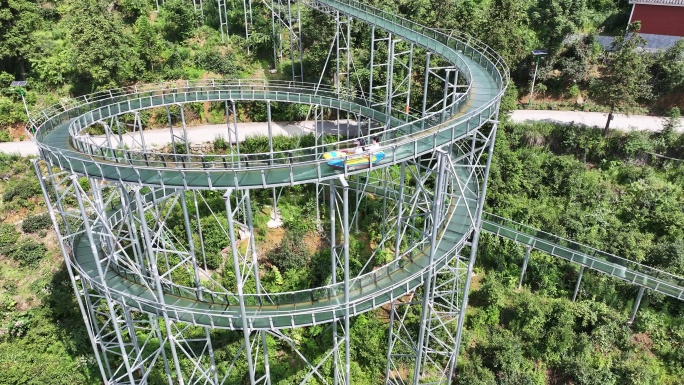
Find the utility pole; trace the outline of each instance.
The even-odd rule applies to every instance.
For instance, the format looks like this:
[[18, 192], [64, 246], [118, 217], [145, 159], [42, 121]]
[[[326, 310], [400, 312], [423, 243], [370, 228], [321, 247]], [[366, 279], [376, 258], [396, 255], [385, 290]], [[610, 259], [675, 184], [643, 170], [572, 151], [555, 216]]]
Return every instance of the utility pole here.
[[14, 87], [18, 88], [18, 92], [20, 93], [23, 103], [27, 117], [27, 123], [30, 118], [25, 98], [25, 94], [23, 88], [27, 85], [27, 81], [15, 81], [11, 82], [10, 87]]
[[536, 50], [533, 50], [532, 53], [536, 58], [535, 68], [531, 87], [530, 95], [528, 103], [528, 107], [530, 107], [532, 103], [533, 99], [534, 89], [537, 73], [538, 67], [539, 62], [542, 56], [547, 55], [547, 51], [544, 49], [540, 49]]

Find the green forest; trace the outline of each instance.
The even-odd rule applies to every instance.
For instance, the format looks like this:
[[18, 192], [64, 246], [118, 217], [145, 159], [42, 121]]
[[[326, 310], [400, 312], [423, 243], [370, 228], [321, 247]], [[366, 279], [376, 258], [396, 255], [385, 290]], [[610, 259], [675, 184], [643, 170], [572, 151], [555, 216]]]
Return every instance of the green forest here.
[[[227, 37], [222, 34], [217, 2], [205, 1], [202, 11], [195, 9], [191, 0], [172, 0], [156, 2], [151, 0], [55, 0], [1, 0], [0, 5], [0, 141], [21, 138], [26, 117], [18, 89], [8, 87], [13, 80], [28, 80], [26, 98], [30, 111], [36, 111], [66, 98], [133, 84], [184, 79], [239, 78], [291, 79], [300, 56], [290, 50], [288, 31], [272, 34], [270, 11], [263, 2], [253, 2], [251, 32], [245, 39], [243, 5], [238, 1], [227, 2]], [[684, 108], [684, 42], [680, 41], [668, 51], [644, 55], [637, 49], [646, 43], [640, 37], [624, 38], [630, 7], [627, 0], [452, 0], [387, 1], [373, 0], [369, 4], [441, 30], [455, 29], [473, 35], [496, 50], [508, 63], [514, 83], [509, 89], [505, 110], [527, 102], [534, 64], [533, 49], [545, 48], [549, 53], [539, 63], [534, 109], [577, 108], [590, 111], [653, 112], [664, 114], [674, 107]], [[331, 42], [323, 36], [334, 37], [335, 23], [330, 17], [307, 7], [301, 7], [302, 61], [305, 81], [330, 83], [335, 66], [325, 66]], [[352, 55], [358, 64], [367, 62], [370, 26], [353, 22], [351, 33]], [[612, 52], [604, 52], [596, 40], [598, 33], [617, 36]], [[368, 68], [358, 67], [356, 71], [363, 85], [368, 83]], [[274, 44], [280, 47], [277, 65], [274, 61]], [[420, 94], [414, 92], [412, 105], [419, 105]], [[638, 24], [629, 28], [638, 31]]]
[[[684, 306], [675, 300], [648, 291], [633, 325], [627, 322], [638, 288], [597, 273], [585, 272], [578, 300], [571, 301], [579, 267], [533, 251], [522, 288], [517, 290], [524, 248], [484, 233], [480, 242], [457, 378], [458, 384], [680, 384], [684, 375]], [[262, 3], [254, 2], [254, 33], [245, 39], [241, 2], [229, 2], [228, 37], [222, 39], [217, 4], [207, 0], [203, 11], [195, 10], [191, 0], [110, 0], [0, 0], [0, 141], [25, 139], [26, 116], [19, 91], [8, 86], [12, 80], [28, 80], [25, 98], [31, 113], [73, 96], [140, 83], [219, 78], [290, 79], [294, 65], [288, 52], [274, 65], [273, 45], [284, 37], [271, 35], [270, 12]], [[684, 276], [684, 180], [682, 163], [670, 158], [684, 158], [684, 139], [672, 118], [659, 133], [603, 131], [595, 128], [546, 124], [513, 124], [504, 119], [498, 130], [485, 210], [650, 266]], [[665, 52], [645, 55], [637, 52], [643, 40], [623, 38], [630, 8], [626, 0], [427, 0], [401, 1], [373, 0], [368, 3], [441, 30], [458, 29], [485, 41], [508, 61], [513, 81], [502, 109], [506, 111], [526, 106], [533, 67], [532, 49], [545, 48], [549, 53], [540, 63], [534, 108], [659, 113], [677, 117], [684, 106], [684, 40]], [[8, 155], [0, 157], [0, 384], [99, 384], [99, 371], [30, 160]], [[330, 257], [301, 241], [316, 238], [312, 203], [303, 187], [289, 188], [281, 204], [285, 222], [283, 238], [267, 252], [271, 267], [264, 274], [264, 283], [273, 293], [318, 285], [331, 273], [322, 266]], [[353, 374], [358, 383], [382, 383], [387, 335], [387, 315], [380, 309], [354, 318], [351, 326]], [[329, 17], [302, 7], [304, 81], [317, 82], [323, 71], [330, 41], [319, 37], [333, 35], [336, 27]], [[303, 368], [274, 359], [270, 368], [274, 385], [298, 383]], [[296, 332], [303, 350], [313, 352], [331, 338], [318, 326]], [[223, 111], [188, 107], [187, 115], [192, 123], [224, 123]], [[240, 105], [240, 121], [264, 120], [263, 105], [246, 103]], [[275, 105], [274, 120], [295, 120], [303, 115], [298, 106]], [[352, 24], [352, 39], [357, 46], [369, 45], [369, 26]], [[268, 216], [262, 209], [269, 196], [256, 197], [255, 224], [263, 230]], [[617, 36], [614, 51], [604, 52], [595, 40], [598, 33]], [[358, 233], [352, 239], [352, 257], [365, 253], [366, 234]], [[219, 243], [209, 243], [213, 258], [205, 262], [213, 268], [221, 269]], [[265, 145], [262, 137], [244, 142], [245, 152], [258, 151]], [[363, 219], [370, 223], [381, 219], [371, 205]], [[272, 241], [264, 229], [258, 240], [262, 245]], [[322, 79], [329, 83], [335, 69], [328, 67]], [[216, 152], [225, 151], [225, 141], [214, 141]], [[235, 337], [225, 333], [226, 344], [237, 344]], [[292, 147], [285, 137], [276, 146]], [[164, 383], [165, 378], [151, 378], [150, 383]], [[154, 110], [145, 122], [154, 125]]]
[[[524, 250], [513, 243], [485, 234], [481, 240], [457, 379], [459, 384], [678, 384], [684, 371], [684, 308], [678, 301], [648, 291], [633, 325], [626, 323], [638, 288], [597, 273], [585, 272], [577, 302], [571, 300], [579, 267], [533, 251], [521, 291], [517, 287]], [[676, 274], [684, 275], [684, 254], [681, 233], [684, 221], [681, 163], [656, 154], [680, 155], [684, 136], [664, 129], [662, 133], [611, 133], [607, 138], [596, 128], [542, 124], [521, 125], [507, 124], [498, 132], [486, 210]], [[2, 326], [0, 337], [0, 384], [37, 384], [98, 383], [98, 372], [78, 307], [45, 211], [40, 191], [27, 159], [2, 155], [1, 171], [6, 181], [2, 185], [3, 223], [0, 227], [1, 252], [0, 271]], [[290, 188], [280, 204], [286, 226], [279, 244], [267, 253], [272, 268], [264, 273], [264, 286], [273, 292], [298, 289], [319, 284], [329, 272], [329, 254], [308, 247], [306, 240], [315, 236], [312, 202], [300, 187]], [[379, 383], [382, 376], [387, 334], [386, 309], [355, 317], [352, 326], [354, 377], [361, 383]], [[272, 379], [277, 384], [297, 383], [299, 367], [275, 359], [271, 364]], [[321, 326], [302, 329], [296, 336], [305, 351], [315, 351], [325, 339]], [[364, 252], [363, 232], [352, 237], [351, 260]], [[263, 228], [268, 216], [258, 204], [254, 209], [256, 229]], [[204, 235], [209, 249], [215, 237], [208, 226]], [[371, 207], [362, 222], [379, 220]], [[263, 232], [258, 244], [268, 244], [268, 233]], [[206, 264], [220, 266], [219, 258]], [[254, 201], [268, 202], [267, 195]]]

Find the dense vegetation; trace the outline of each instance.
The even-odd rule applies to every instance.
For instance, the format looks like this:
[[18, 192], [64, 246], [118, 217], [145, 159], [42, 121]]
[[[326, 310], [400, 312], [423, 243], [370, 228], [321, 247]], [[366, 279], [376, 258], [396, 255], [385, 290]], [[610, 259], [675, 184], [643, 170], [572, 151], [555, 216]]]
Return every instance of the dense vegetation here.
[[[630, 328], [625, 322], [637, 289], [603, 276], [586, 272], [578, 303], [570, 302], [578, 268], [533, 252], [523, 289], [515, 291], [523, 252], [520, 247], [490, 236], [483, 236], [460, 362], [460, 384], [568, 384], [677, 384], [684, 374], [684, 329], [681, 303], [648, 292], [636, 321]], [[218, 31], [218, 13], [212, 1], [205, 1], [204, 24], [190, 1], [168, 0], [156, 11], [155, 2], [146, 0], [0, 0], [0, 140], [11, 140], [25, 116], [19, 93], [5, 86], [15, 79], [30, 79], [27, 101], [32, 110], [54, 103], [62, 98], [142, 82], [219, 77], [289, 78], [291, 66], [287, 52], [273, 75], [272, 43], [279, 38], [270, 35], [270, 16], [256, 1], [254, 25], [260, 28], [246, 40], [241, 34], [241, 5], [230, 9], [230, 38], [223, 42]], [[661, 133], [608, 133], [583, 127], [505, 125], [499, 131], [487, 203], [488, 211], [684, 276], [682, 165], [665, 157], [682, 158], [684, 138], [669, 127]], [[526, 93], [530, 76], [530, 50], [545, 46], [550, 54], [542, 61], [537, 89], [543, 100], [537, 107], [578, 106], [585, 109], [632, 110], [645, 107], [664, 112], [684, 100], [684, 42], [661, 54], [633, 56], [641, 41], [619, 39], [614, 54], [604, 54], [595, 42], [596, 32], [623, 34], [627, 16], [627, 2], [614, 0], [467, 0], [457, 1], [372, 1], [377, 6], [442, 29], [459, 28], [484, 40], [508, 59], [515, 83], [510, 92], [509, 109]], [[24, 159], [0, 155], [2, 207], [0, 231], [0, 384], [63, 384], [100, 383], [91, 348], [30, 164]], [[285, 222], [284, 234], [270, 250], [263, 283], [271, 292], [320, 285], [330, 274], [326, 245], [312, 246], [303, 241], [315, 240], [314, 208], [305, 187], [289, 189], [280, 204]], [[352, 325], [353, 373], [358, 383], [377, 383], [382, 373], [387, 337], [385, 314], [381, 311], [355, 318]], [[305, 79], [318, 81], [330, 44], [319, 37], [334, 35], [331, 18], [306, 10], [302, 13]], [[302, 351], [312, 355], [330, 345], [329, 331], [315, 327], [292, 332]], [[270, 363], [274, 383], [292, 383], [303, 369], [285, 360]], [[223, 110], [194, 105], [186, 111], [190, 121], [223, 122]], [[264, 229], [269, 194], [255, 197], [255, 218], [262, 246], [269, 240]], [[375, 234], [354, 234], [352, 241], [352, 266], [356, 270]], [[239, 115], [241, 120], [264, 120], [263, 104], [243, 103]], [[625, 86], [648, 90], [621, 106], [610, 106], [611, 95], [625, 95]], [[286, 120], [302, 117], [299, 106], [274, 105], [274, 116]], [[223, 263], [219, 242], [206, 242], [211, 252], [206, 267], [219, 269]], [[369, 28], [353, 25], [354, 44], [368, 45]], [[361, 225], [381, 221], [377, 208], [368, 204]], [[611, 64], [623, 59], [636, 64], [621, 71]], [[256, 138], [245, 145], [257, 151], [264, 146], [263, 139]], [[230, 333], [216, 333], [230, 344], [240, 344]], [[152, 128], [155, 122], [154, 110], [143, 116]], [[206, 233], [207, 241], [224, 233]], [[287, 350], [270, 339], [271, 348]], [[324, 80], [332, 78], [328, 67]]]
[[[16, 124], [26, 120], [18, 89], [7, 88], [12, 79], [29, 79], [27, 99], [31, 111], [55, 103], [61, 98], [143, 82], [221, 77], [291, 79], [293, 68], [298, 67], [298, 54], [290, 55], [288, 31], [276, 36], [271, 35], [270, 12], [261, 2], [253, 2], [252, 34], [245, 40], [241, 4], [228, 4], [229, 37], [224, 41], [220, 35], [218, 8], [213, 1], [205, 1], [204, 11], [196, 11], [189, 0], [167, 0], [158, 7], [152, 0], [51, 0], [2, 0], [0, 4], [0, 140], [9, 140], [22, 135]], [[623, 34], [629, 9], [627, 1], [611, 0], [486, 0], [422, 1], [372, 1], [380, 8], [440, 29], [458, 29], [478, 37], [498, 51], [509, 63], [515, 84], [510, 90], [510, 107], [527, 95], [533, 67], [531, 49], [544, 47], [550, 52], [540, 63], [537, 87], [537, 107], [579, 107], [587, 110], [608, 109], [631, 111], [646, 106], [658, 111], [666, 111], [684, 100], [681, 93], [684, 85], [684, 41], [664, 53], [643, 55], [633, 48], [644, 45], [641, 39], [616, 40], [615, 53], [605, 54], [596, 42], [596, 32]], [[321, 36], [333, 37], [335, 25], [330, 17], [304, 7], [302, 11], [302, 31], [304, 80], [331, 82], [334, 65], [325, 66], [330, 43]], [[351, 34], [356, 71], [362, 86], [368, 84], [368, 47], [370, 43], [370, 27], [354, 22]], [[278, 64], [274, 64], [273, 42], [280, 47]], [[421, 96], [415, 93], [411, 105], [419, 105]], [[621, 96], [619, 105], [613, 105], [615, 93]], [[425, 59], [417, 54], [414, 61], [418, 65]], [[211, 114], [202, 117], [202, 121], [211, 121]]]
[[[646, 294], [646, 302], [631, 328], [626, 324], [637, 289], [596, 273], [584, 274], [578, 301], [571, 302], [579, 267], [533, 252], [521, 292], [516, 290], [524, 251], [521, 247], [488, 234], [483, 240], [478, 258], [479, 275], [467, 320], [466, 350], [462, 377], [463, 383], [544, 384], [589, 384], [604, 383], [673, 384], [681, 382], [683, 345], [682, 318], [684, 307], [680, 302], [652, 293]], [[642, 263], [680, 275], [684, 274], [684, 255], [681, 240], [684, 194], [681, 174], [684, 164], [655, 155], [681, 150], [683, 137], [668, 132], [649, 134], [641, 131], [603, 137], [601, 130], [580, 126], [561, 126], [540, 123], [532, 125], [509, 125], [498, 133], [486, 208], [495, 213]]]
[[57, 247], [56, 238], [50, 219], [45, 217], [45, 206], [37, 179], [28, 160], [14, 156], [0, 155], [0, 172], [3, 180], [0, 184], [2, 195], [0, 234], [0, 384], [77, 384], [97, 382], [97, 370], [85, 329], [61, 255]]
[[[586, 271], [577, 303], [570, 302], [578, 268], [533, 251], [522, 291], [516, 290], [523, 249], [509, 242], [485, 234], [481, 243], [460, 363], [459, 384], [566, 384], [624, 383], [676, 384], [684, 373], [684, 312], [680, 302], [648, 292], [633, 326], [626, 323], [637, 288], [598, 274]], [[684, 137], [673, 132], [612, 134], [605, 139], [600, 130], [581, 126], [507, 125], [499, 131], [490, 182], [487, 210], [680, 275], [684, 274], [684, 248], [680, 242], [683, 221], [682, 164], [655, 154], [677, 155]], [[2, 171], [10, 179], [2, 185], [4, 224], [0, 226], [1, 274], [0, 384], [96, 383], [98, 375], [87, 336], [51, 231], [46, 232], [40, 195], [34, 188], [22, 201], [7, 193], [20, 185], [35, 186], [25, 159], [2, 157]], [[279, 204], [286, 225], [277, 246], [266, 230], [258, 234], [257, 245], [269, 248], [263, 274], [264, 287], [273, 292], [320, 285], [330, 276], [328, 246], [309, 243], [316, 238], [312, 200], [304, 187], [288, 190]], [[376, 383], [382, 374], [387, 334], [385, 309], [355, 318], [352, 328], [354, 371], [359, 383]], [[292, 335], [307, 355], [329, 347], [330, 337], [324, 327], [301, 329]], [[276, 359], [270, 364], [275, 383], [291, 383], [303, 368]], [[253, 196], [256, 227], [265, 230], [270, 193]], [[352, 237], [351, 261], [362, 261], [373, 233], [360, 232]], [[380, 206], [364, 208], [360, 228], [367, 228], [364, 222], [379, 222]], [[31, 253], [14, 253], [19, 247], [36, 244], [49, 250], [38, 258], [27, 258]], [[221, 231], [212, 232], [206, 221], [206, 247], [211, 247], [213, 238], [226, 238]], [[222, 265], [218, 247], [207, 264]], [[287, 352], [287, 347], [270, 340], [271, 348]], [[240, 342], [226, 334], [232, 345]]]

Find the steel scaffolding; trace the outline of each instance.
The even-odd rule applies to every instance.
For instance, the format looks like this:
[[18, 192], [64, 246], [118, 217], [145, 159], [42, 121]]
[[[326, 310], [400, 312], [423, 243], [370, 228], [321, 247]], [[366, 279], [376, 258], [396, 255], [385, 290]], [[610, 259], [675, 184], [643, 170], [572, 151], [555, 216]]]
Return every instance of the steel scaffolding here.
[[[293, 81], [217, 80], [141, 85], [84, 96], [45, 110], [29, 124], [42, 156], [34, 162], [104, 383], [113, 384], [192, 384], [271, 384], [275, 345], [288, 348], [288, 357], [302, 367], [297, 382], [353, 385], [351, 323], [361, 313], [388, 314], [385, 384], [450, 383], [455, 371], [480, 229], [487, 180], [497, 127], [499, 103], [508, 81], [506, 64], [490, 49], [469, 36], [441, 33], [352, 0], [308, 0], [304, 2], [274, 1], [262, 4], [271, 12], [275, 64], [283, 57], [283, 30], [287, 31]], [[266, 269], [255, 230], [256, 195], [270, 196], [274, 218], [283, 187], [310, 186], [315, 200], [316, 228], [330, 246], [330, 276], [324, 285], [297, 291], [268, 291], [261, 279]], [[335, 67], [332, 82], [304, 83], [301, 7], [305, 5], [334, 17], [336, 33], [327, 59]], [[283, 151], [274, 150], [271, 105], [274, 101], [310, 105], [314, 144]], [[190, 103], [209, 103], [225, 113], [226, 153], [206, 154], [193, 150], [188, 137], [187, 112]], [[332, 169], [321, 156], [332, 149], [347, 148], [359, 139], [369, 142], [372, 136], [380, 136], [384, 161], [359, 168]], [[269, 151], [248, 154], [240, 145], [246, 129], [237, 121], [241, 104], [256, 101], [266, 105]], [[350, 240], [371, 201], [382, 214], [378, 243], [360, 267], [350, 269]], [[165, 116], [170, 146], [165, 150], [151, 146], [140, 114], [151, 108]], [[371, 24], [370, 63], [354, 62], [351, 22]], [[320, 325], [329, 337], [312, 356], [294, 336], [297, 329]], [[212, 271], [208, 265], [210, 247], [222, 249], [223, 271]], [[219, 0], [220, 30], [227, 37], [230, 24], [227, 1]], [[247, 0], [242, 3], [246, 38], [251, 34], [252, 3]], [[423, 90], [421, 109], [410, 109], [413, 82]], [[364, 84], [355, 73], [357, 66], [370, 70], [370, 81]], [[225, 241], [220, 246], [206, 244], [211, 231]], [[413, 61], [415, 53], [427, 55], [425, 65]], [[435, 87], [441, 89], [435, 97], [426, 96]], [[104, 134], [90, 135], [93, 126]], [[330, 129], [326, 116], [336, 118]]]

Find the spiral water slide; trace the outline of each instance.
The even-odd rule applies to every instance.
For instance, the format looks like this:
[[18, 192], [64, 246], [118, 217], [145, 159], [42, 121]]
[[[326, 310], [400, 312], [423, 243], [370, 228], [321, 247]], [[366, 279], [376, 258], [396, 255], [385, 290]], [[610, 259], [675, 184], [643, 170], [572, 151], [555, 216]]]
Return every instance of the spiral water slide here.
[[[256, 370], [249, 361], [250, 331], [285, 329], [344, 320], [348, 345], [349, 317], [389, 304], [400, 303], [419, 287], [428, 283], [439, 270], [448, 270], [466, 244], [481, 229], [527, 246], [526, 261], [532, 248], [582, 266], [577, 289], [585, 266], [642, 287], [638, 299], [646, 288], [683, 300], [684, 284], [682, 278], [640, 265], [496, 216], [482, 212], [488, 167], [483, 164], [491, 155], [493, 135], [480, 132], [482, 125], [496, 123], [500, 100], [508, 83], [508, 69], [499, 56], [486, 46], [468, 36], [445, 34], [355, 1], [343, 0], [307, 0], [306, 4], [326, 13], [339, 13], [370, 24], [425, 49], [457, 71], [467, 84], [442, 101], [438, 112], [413, 114], [412, 120], [375, 102], [330, 88], [307, 83], [243, 80], [222, 80], [145, 85], [106, 91], [70, 100], [41, 112], [29, 125], [44, 161], [62, 171], [49, 168], [42, 184], [52, 214], [59, 213], [67, 233], [59, 239], [77, 292], [85, 297], [85, 305], [79, 301], [96, 352], [105, 382], [144, 383], [156, 359], [162, 356], [169, 382], [173, 382], [164, 344], [179, 343], [169, 325], [174, 322], [205, 327], [210, 363], [194, 381], [195, 370], [186, 383], [224, 383], [217, 378], [209, 330], [216, 328], [244, 331], [250, 382], [257, 383]], [[143, 149], [129, 149], [91, 138], [88, 129], [111, 118], [148, 109], [199, 102], [256, 101], [308, 104], [336, 109], [366, 117], [384, 126], [381, 148], [387, 156], [373, 168], [425, 163], [426, 156], [442, 166], [434, 185], [408, 186], [377, 181], [366, 184], [361, 193], [372, 194], [407, 205], [412, 203], [407, 197], [423, 194], [433, 197], [432, 228], [408, 246], [409, 251], [374, 271], [353, 277], [323, 287], [285, 293], [249, 293], [209, 289], [198, 282], [194, 287], [184, 286], [143, 269], [157, 265], [153, 254], [161, 249], [146, 236], [136, 234], [135, 224], [145, 226], [145, 214], [166, 200], [183, 201], [186, 193], [201, 190], [221, 190], [228, 205], [234, 192], [302, 184], [329, 185], [331, 191], [353, 188], [347, 180], [350, 175], [359, 174], [358, 181], [368, 177], [367, 169], [337, 169], [327, 166], [322, 156], [328, 147], [320, 145], [289, 151], [246, 154], [213, 155], [164, 153]], [[157, 341], [140, 344], [130, 309], [150, 314], [149, 335]], [[456, 335], [444, 344], [448, 349], [443, 356], [453, 370], [462, 328], [459, 323]], [[394, 332], [390, 323], [387, 383], [403, 383], [391, 361]], [[440, 353], [418, 340], [412, 352], [417, 372], [424, 370], [421, 352]], [[124, 252], [113, 252], [112, 243], [137, 249], [136, 258], [149, 259], [135, 262]], [[441, 322], [459, 319], [462, 303], [453, 303]], [[469, 274], [453, 280], [466, 287], [455, 296], [467, 295]], [[78, 188], [82, 176], [88, 177], [90, 196]], [[103, 201], [101, 192], [118, 190], [115, 200]], [[115, 369], [106, 361], [109, 354], [120, 355]], [[199, 369], [207, 360], [186, 353]], [[144, 348], [161, 343], [161, 347], [148, 358]], [[177, 380], [186, 377], [174, 356]], [[96, 309], [98, 303], [107, 303], [109, 316]], [[73, 214], [67, 206], [77, 204], [81, 213]], [[449, 370], [440, 370], [443, 382], [448, 382]], [[430, 324], [424, 304], [421, 321]], [[168, 331], [158, 331], [162, 316]], [[317, 373], [319, 362], [302, 381]], [[458, 261], [460, 267], [474, 261], [474, 253], [469, 261]], [[399, 360], [408, 360], [406, 353], [398, 351]], [[120, 240], [115, 229], [127, 229]], [[351, 383], [347, 364], [344, 382]], [[110, 319], [99, 326], [97, 317]], [[347, 146], [346, 139], [331, 146]], [[105, 328], [116, 328], [116, 338]], [[475, 140], [481, 142], [475, 155]], [[349, 345], [344, 349], [349, 363]], [[460, 145], [472, 141], [472, 147]]]
[[[468, 81], [468, 90], [447, 105], [448, 115], [430, 115], [407, 123], [359, 98], [343, 97], [331, 90], [303, 83], [274, 83], [247, 81], [217, 81], [197, 83], [180, 83], [162, 88], [136, 87], [96, 94], [73, 100], [59, 108], [45, 111], [33, 125], [42, 158], [64, 170], [96, 180], [109, 180], [157, 188], [157, 193], [166, 189], [250, 189], [338, 180], [359, 171], [339, 170], [328, 167], [321, 156], [323, 148], [312, 148], [297, 152], [223, 157], [194, 155], [169, 156], [152, 152], [112, 148], [85, 140], [84, 129], [109, 117], [133, 111], [181, 103], [232, 100], [267, 100], [320, 105], [356, 113], [387, 124], [381, 149], [387, 156], [377, 167], [385, 167], [417, 158], [464, 137], [496, 117], [501, 97], [508, 81], [507, 68], [499, 56], [481, 43], [458, 35], [447, 35], [355, 1], [341, 0], [312, 1], [314, 6], [337, 11], [374, 25], [438, 55], [457, 68]], [[107, 258], [106, 247], [97, 237], [80, 236], [76, 238], [70, 262], [84, 281], [97, 290], [111, 293], [113, 298], [139, 310], [198, 325], [232, 329], [277, 329], [324, 323], [337, 319], [370, 310], [412, 291], [425, 280], [427, 272], [448, 264], [473, 230], [473, 213], [477, 212], [479, 188], [475, 180], [462, 172], [455, 172], [452, 177], [463, 179], [452, 183], [468, 186], [459, 199], [453, 199], [441, 210], [445, 219], [437, 237], [438, 242], [394, 261], [379, 269], [351, 280], [346, 288], [344, 283], [296, 292], [269, 294], [246, 294], [241, 298], [237, 294], [195, 289], [162, 282], [163, 302], [151, 278], [131, 271]], [[125, 218], [115, 207], [107, 212], [109, 226], [116, 227]], [[455, 163], [458, 154], [449, 152]], [[164, 199], [148, 195], [147, 199]]]

